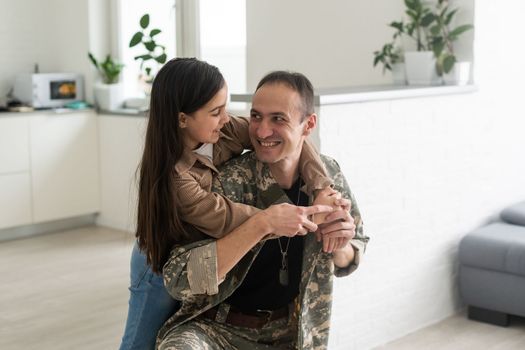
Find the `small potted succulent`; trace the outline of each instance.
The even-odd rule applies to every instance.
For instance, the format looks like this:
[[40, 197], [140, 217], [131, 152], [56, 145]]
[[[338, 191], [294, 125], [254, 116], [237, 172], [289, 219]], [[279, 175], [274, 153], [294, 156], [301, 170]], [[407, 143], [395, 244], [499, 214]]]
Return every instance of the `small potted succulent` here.
[[98, 107], [103, 110], [114, 110], [120, 108], [120, 104], [122, 103], [122, 86], [118, 81], [124, 65], [118, 62], [113, 60], [109, 54], [106, 57], [104, 61], [98, 61], [91, 52], [88, 52], [88, 56], [90, 60], [95, 67], [102, 81], [95, 83], [94, 89], [95, 101]]

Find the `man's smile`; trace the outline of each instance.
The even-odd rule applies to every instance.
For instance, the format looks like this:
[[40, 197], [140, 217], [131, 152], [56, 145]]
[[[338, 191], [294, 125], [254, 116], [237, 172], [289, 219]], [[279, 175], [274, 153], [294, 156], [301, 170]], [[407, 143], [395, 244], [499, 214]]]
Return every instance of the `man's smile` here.
[[280, 142], [282, 141], [271, 141], [257, 140], [259, 144], [263, 147], [274, 147], [282, 143]]

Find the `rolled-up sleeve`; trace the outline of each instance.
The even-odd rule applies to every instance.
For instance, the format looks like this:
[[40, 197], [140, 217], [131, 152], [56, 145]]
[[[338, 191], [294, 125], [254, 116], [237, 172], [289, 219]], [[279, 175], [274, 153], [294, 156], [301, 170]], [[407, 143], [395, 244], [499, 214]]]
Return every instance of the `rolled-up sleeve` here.
[[[195, 270], [193, 261], [191, 262], [193, 254], [193, 259], [199, 259], [199, 255], [205, 256], [207, 260], [214, 260], [209, 257], [213, 254], [212, 251], [216, 251], [216, 240], [209, 239], [182, 246], [177, 246], [172, 249], [170, 256], [163, 268], [163, 272], [164, 284], [169, 294], [174, 298], [178, 300], [185, 300], [197, 294], [207, 294], [205, 293], [196, 293], [193, 288], [199, 288], [199, 283], [196, 276], [201, 272]], [[201, 284], [200, 288], [203, 288]]]
[[345, 267], [341, 267], [335, 266], [334, 273], [335, 277], [343, 277], [347, 276], [353, 272], [357, 269], [360, 263], [365, 249], [366, 243], [362, 241], [356, 239], [352, 239], [349, 243], [352, 247], [354, 251], [355, 255], [354, 254], [354, 259], [349, 265]]
[[218, 293], [218, 286], [219, 284], [217, 270], [217, 259], [216, 242], [212, 242], [212, 243], [193, 249], [190, 253], [187, 269], [187, 277], [190, 289], [193, 294], [202, 294], [213, 295]]

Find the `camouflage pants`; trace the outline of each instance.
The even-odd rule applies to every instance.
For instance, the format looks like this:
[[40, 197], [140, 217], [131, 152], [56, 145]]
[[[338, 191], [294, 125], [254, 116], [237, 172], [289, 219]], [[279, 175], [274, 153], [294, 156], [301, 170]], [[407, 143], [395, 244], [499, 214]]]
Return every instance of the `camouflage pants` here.
[[225, 323], [221, 323], [203, 318], [197, 318], [173, 329], [166, 336], [158, 345], [158, 350], [258, 350], [295, 349], [295, 339], [296, 333], [293, 328], [289, 324], [287, 318], [276, 320], [271, 322], [259, 329], [246, 328], [233, 326]]

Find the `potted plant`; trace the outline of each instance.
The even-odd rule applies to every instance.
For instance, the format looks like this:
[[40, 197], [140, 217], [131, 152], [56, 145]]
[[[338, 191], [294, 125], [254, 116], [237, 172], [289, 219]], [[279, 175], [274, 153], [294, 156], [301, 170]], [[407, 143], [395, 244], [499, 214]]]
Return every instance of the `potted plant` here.
[[102, 81], [95, 83], [94, 89], [95, 101], [98, 107], [103, 110], [114, 110], [119, 108], [122, 101], [122, 87], [119, 81], [119, 77], [124, 65], [113, 60], [109, 54], [106, 57], [105, 61], [98, 61], [91, 52], [88, 52], [88, 56], [90, 60], [95, 67]]
[[159, 44], [156, 40], [156, 36], [161, 33], [160, 29], [155, 28], [148, 31], [148, 28], [150, 24], [150, 18], [149, 14], [144, 14], [139, 21], [140, 29], [132, 37], [129, 44], [130, 48], [141, 44], [146, 51], [145, 53], [134, 57], [134, 59], [140, 61], [140, 72], [139, 79], [144, 85], [146, 94], [149, 93], [148, 89], [150, 89], [154, 76], [160, 65], [165, 63], [167, 59], [166, 50], [166, 46]]
[[463, 85], [468, 83], [470, 74], [470, 62], [458, 62], [457, 58], [454, 51], [453, 42], [456, 41], [461, 34], [473, 28], [471, 24], [460, 25], [451, 30], [449, 27], [458, 9], [450, 9], [448, 0], [438, 0], [434, 23], [430, 30], [432, 35], [432, 47], [434, 54], [437, 59], [437, 64], [436, 66], [438, 74], [443, 77], [446, 84], [459, 84]]
[[[374, 52], [374, 61], [373, 66], [376, 67], [380, 62], [383, 66], [383, 74], [387, 71], [391, 71], [393, 83], [396, 85], [406, 85], [406, 78], [404, 60], [403, 52], [398, 42], [398, 40], [403, 30], [397, 30], [393, 37], [392, 42], [387, 43], [379, 50]], [[392, 22], [389, 26], [396, 28], [400, 25], [402, 26], [402, 23], [398, 22]]]
[[414, 41], [416, 46], [416, 51], [405, 51], [405, 59], [407, 79], [409, 85], [436, 85], [442, 83], [435, 69], [436, 63], [436, 59], [432, 51], [430, 25], [435, 21], [435, 16], [431, 10], [424, 4], [422, 0], [404, 0], [406, 8], [405, 12], [408, 18], [407, 24], [402, 24], [399, 28], [403, 34]]
[[[414, 44], [416, 50], [405, 50], [404, 57], [406, 76], [409, 85], [437, 85], [442, 83], [442, 76], [447, 82], [458, 83], [467, 83], [471, 65], [467, 62], [457, 62], [452, 43], [464, 32], [473, 28], [473, 25], [462, 25], [450, 30], [450, 25], [458, 9], [450, 9], [447, 0], [438, 0], [434, 11], [426, 5], [427, 1], [421, 0], [404, 0], [408, 19], [406, 23], [402, 21], [392, 22], [389, 26], [395, 29], [394, 39], [401, 37], [410, 39]], [[389, 43], [384, 46], [383, 50], [375, 52], [374, 66], [382, 61], [385, 67], [391, 66], [392, 61], [393, 43]]]

